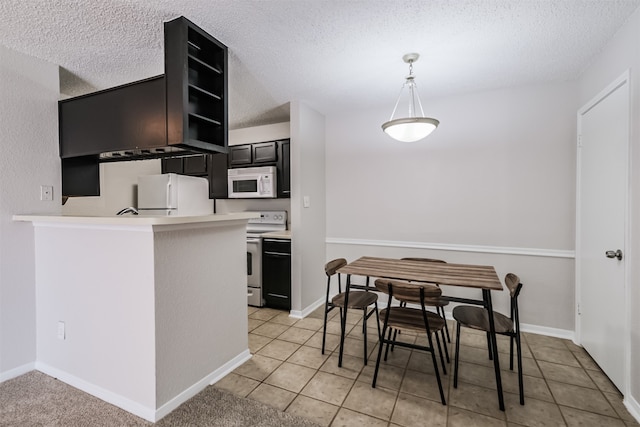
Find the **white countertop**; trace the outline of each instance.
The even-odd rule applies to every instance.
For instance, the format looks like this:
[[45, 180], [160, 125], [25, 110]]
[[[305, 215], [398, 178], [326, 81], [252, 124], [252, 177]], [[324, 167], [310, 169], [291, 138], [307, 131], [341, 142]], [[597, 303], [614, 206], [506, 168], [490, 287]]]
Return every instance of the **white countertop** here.
[[264, 237], [269, 238], [288, 239], [291, 240], [291, 230], [285, 230], [283, 231], [277, 231], [264, 233], [260, 236]]
[[174, 225], [226, 221], [247, 220], [251, 218], [257, 218], [259, 214], [252, 212], [242, 212], [240, 213], [217, 214], [198, 216], [157, 216], [135, 215], [109, 216], [87, 216], [65, 215], [52, 215], [22, 214], [13, 216], [13, 221], [41, 222], [54, 223], [100, 225], [131, 225], [135, 226], [146, 225]]

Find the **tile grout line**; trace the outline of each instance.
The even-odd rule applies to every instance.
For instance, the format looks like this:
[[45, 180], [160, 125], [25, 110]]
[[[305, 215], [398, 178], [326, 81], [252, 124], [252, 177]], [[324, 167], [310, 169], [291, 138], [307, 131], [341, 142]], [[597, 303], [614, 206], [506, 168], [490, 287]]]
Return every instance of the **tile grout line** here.
[[[618, 411], [614, 406], [614, 401], [609, 399], [602, 386], [594, 380], [588, 371], [599, 372], [603, 372], [600, 370], [588, 370], [583, 360], [578, 357], [582, 353], [569, 346], [562, 340], [558, 341], [562, 343], [562, 350], [566, 350], [570, 354], [577, 360], [579, 368], [594, 384], [596, 388], [587, 387], [577, 384], [561, 381], [556, 381], [546, 376], [539, 363], [544, 360], [538, 358], [530, 348], [546, 347], [561, 350], [557, 345], [552, 345], [552, 341], [544, 342], [534, 346], [534, 340], [529, 340], [526, 335], [523, 335], [523, 354], [527, 349], [531, 356], [527, 358], [539, 372], [540, 377], [529, 375], [522, 373], [524, 377], [536, 378], [536, 381], [542, 380], [542, 382], [549, 392], [550, 402], [546, 400], [541, 400], [535, 397], [527, 396], [528, 399], [539, 400], [542, 402], [554, 405], [560, 413], [560, 418], [567, 426], [567, 418], [561, 408], [567, 408], [601, 417], [626, 423]], [[612, 415], [595, 412], [591, 409], [587, 409], [559, 404], [557, 399], [550, 386], [550, 382], [575, 387], [591, 391], [597, 390], [598, 394], [608, 406]], [[303, 328], [311, 331], [312, 335], [301, 343], [279, 338], [297, 324], [298, 321], [292, 324], [281, 324], [273, 320], [280, 314], [276, 314], [267, 320], [250, 318], [261, 321], [261, 324], [248, 332], [251, 333], [261, 326], [268, 323], [286, 326], [286, 329], [275, 337], [270, 337], [254, 333], [256, 335], [269, 340], [253, 353], [256, 354], [265, 347], [277, 340], [297, 345], [297, 349], [283, 360], [275, 359], [279, 361], [279, 365], [268, 375], [255, 386], [248, 394], [252, 393], [262, 384], [285, 362], [298, 365], [298, 363], [288, 361], [293, 357], [293, 355], [303, 347], [321, 349], [308, 344], [318, 333], [322, 334], [322, 327], [314, 329]], [[409, 364], [415, 352], [411, 349], [408, 356], [407, 361], [402, 367], [398, 366], [396, 367], [403, 369], [402, 375], [397, 391], [391, 389], [395, 396], [390, 414], [388, 420], [380, 419], [369, 414], [356, 411], [353, 412], [374, 418], [386, 423], [389, 427], [391, 424], [391, 418], [397, 407], [403, 385], [410, 371]], [[454, 350], [455, 344], [455, 340], [447, 345], [445, 338], [445, 346], [451, 349], [451, 361], [448, 376], [447, 402], [445, 414], [445, 422], [448, 426], [451, 413], [451, 401], [453, 376], [454, 374], [453, 369], [455, 357]], [[284, 411], [288, 410], [293, 402], [300, 396], [305, 387], [317, 376], [319, 372], [324, 372], [320, 370], [333, 356], [337, 355], [339, 351], [338, 347], [335, 347], [327, 354], [319, 368], [314, 368], [314, 372], [310, 379], [304, 384], [300, 390], [284, 409]], [[338, 414], [342, 408], [347, 409], [343, 405], [358, 382], [363, 382], [358, 380], [364, 374], [364, 365], [357, 374], [339, 405], [333, 405], [338, 407], [337, 412], [332, 416], [328, 426], [332, 425], [336, 421]], [[486, 367], [474, 360], [464, 361], [462, 363]], [[557, 361], [544, 361], [555, 365], [572, 367], [571, 364], [558, 363]], [[366, 357], [370, 358], [375, 352], [376, 346], [380, 343], [373, 343], [373, 348]], [[361, 330], [360, 318], [352, 327], [350, 333], [358, 326]], [[510, 423], [506, 411], [501, 422]], [[347, 378], [332, 372], [325, 372], [327, 374], [343, 378]], [[367, 341], [368, 342], [375, 338], [377, 334], [373, 332]], [[315, 401], [332, 404], [315, 398], [304, 396]], [[476, 384], [459, 379], [462, 383], [477, 386]], [[317, 319], [323, 322], [323, 319], [316, 316], [311, 316], [308, 318]], [[424, 397], [417, 395], [418, 398], [433, 401], [433, 399]], [[358, 336], [352, 335], [352, 339], [361, 341]], [[474, 411], [461, 408], [461, 409], [470, 413], [478, 413]], [[330, 316], [327, 323], [331, 321], [336, 316]], [[498, 351], [498, 357], [502, 354], [510, 354]], [[500, 420], [489, 415], [488, 417], [496, 420]], [[504, 369], [500, 369], [505, 372], [511, 372]], [[259, 309], [252, 312], [253, 315]], [[326, 335], [334, 335], [329, 332]], [[476, 349], [480, 347], [471, 346]], [[272, 387], [280, 388], [277, 385]], [[409, 395], [414, 396], [411, 392]], [[517, 372], [516, 368], [513, 372]], [[485, 388], [481, 384], [480, 387]], [[350, 335], [346, 334], [347, 338]], [[281, 390], [290, 391], [285, 389]], [[612, 394], [612, 392], [607, 393]]]

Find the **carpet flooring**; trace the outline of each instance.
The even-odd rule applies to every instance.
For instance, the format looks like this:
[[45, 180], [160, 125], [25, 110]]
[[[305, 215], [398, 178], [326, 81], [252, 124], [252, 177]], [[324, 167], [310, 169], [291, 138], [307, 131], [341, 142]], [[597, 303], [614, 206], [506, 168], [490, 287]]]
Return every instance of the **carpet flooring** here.
[[248, 426], [285, 426], [316, 427], [316, 423], [280, 411], [256, 401], [239, 397], [219, 389], [210, 386], [155, 424], [147, 421], [40, 372], [32, 371], [24, 375], [4, 382], [0, 386], [0, 427], [49, 426], [79, 427], [90, 426], [156, 426], [160, 427], [179, 426], [219, 426], [223, 427]]

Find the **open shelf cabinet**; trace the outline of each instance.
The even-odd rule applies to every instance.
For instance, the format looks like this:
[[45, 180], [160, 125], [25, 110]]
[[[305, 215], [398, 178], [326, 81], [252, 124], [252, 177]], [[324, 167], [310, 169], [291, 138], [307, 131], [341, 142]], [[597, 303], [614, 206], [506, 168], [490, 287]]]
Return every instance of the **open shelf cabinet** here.
[[167, 136], [169, 145], [186, 145], [216, 152], [226, 153], [228, 144], [227, 135], [228, 104], [227, 97], [227, 47], [184, 17], [165, 23], [165, 76], [167, 103]]

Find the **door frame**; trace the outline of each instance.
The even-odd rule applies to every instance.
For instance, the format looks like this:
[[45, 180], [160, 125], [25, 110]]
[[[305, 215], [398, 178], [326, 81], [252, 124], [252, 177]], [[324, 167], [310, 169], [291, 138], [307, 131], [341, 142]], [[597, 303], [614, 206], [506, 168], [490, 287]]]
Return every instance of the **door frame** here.
[[630, 390], [631, 354], [630, 356], [631, 338], [630, 315], [631, 311], [630, 264], [629, 260], [633, 259], [631, 252], [631, 211], [631, 129], [632, 123], [631, 104], [631, 92], [630, 71], [628, 68], [624, 73], [614, 80], [604, 89], [577, 111], [576, 182], [576, 188], [575, 275], [575, 344], [581, 344], [581, 319], [580, 315], [581, 285], [580, 269], [581, 265], [581, 238], [580, 234], [581, 218], [581, 173], [582, 169], [581, 160], [581, 150], [582, 116], [593, 108], [613, 92], [626, 85], [625, 89], [628, 93], [628, 107], [627, 152], [625, 192], [624, 233], [624, 242], [623, 247], [625, 260], [623, 277], [625, 300], [623, 304], [624, 316], [623, 344], [624, 348], [623, 354], [624, 372], [622, 395], [629, 396]]

